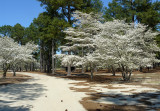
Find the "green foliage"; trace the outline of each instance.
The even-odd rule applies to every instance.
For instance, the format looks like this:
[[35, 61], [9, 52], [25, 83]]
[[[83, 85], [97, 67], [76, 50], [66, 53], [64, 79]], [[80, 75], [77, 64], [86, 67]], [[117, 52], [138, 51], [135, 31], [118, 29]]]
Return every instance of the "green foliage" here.
[[38, 36], [39, 32], [37, 27], [36, 27], [34, 23], [31, 23], [30, 26], [25, 29], [25, 35], [24, 40], [25, 42], [34, 41], [37, 45], [38, 43]]
[[11, 35], [12, 27], [13, 26], [7, 25], [3, 25], [5, 26], [1, 26], [0, 29], [0, 34], [2, 34], [2, 36], [10, 36]]
[[156, 26], [160, 23], [160, 1], [152, 2], [152, 0], [112, 0], [111, 4], [110, 2], [109, 4], [109, 8], [107, 8], [105, 9], [105, 13], [104, 18], [108, 21], [113, 20], [113, 18], [118, 19], [126, 19], [127, 22], [138, 22], [143, 23], [149, 27], [150, 27], [154, 30], [155, 30], [159, 27]]
[[17, 24], [13, 26], [11, 34], [11, 38], [12, 38], [17, 42], [22, 45], [26, 44], [24, 42], [25, 29], [22, 25], [21, 27], [21, 24], [17, 23]]

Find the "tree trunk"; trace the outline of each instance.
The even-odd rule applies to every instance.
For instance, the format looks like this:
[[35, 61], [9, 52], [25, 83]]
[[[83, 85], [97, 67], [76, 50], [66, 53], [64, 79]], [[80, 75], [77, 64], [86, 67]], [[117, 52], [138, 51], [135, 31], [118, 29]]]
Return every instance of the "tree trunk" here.
[[69, 63], [68, 66], [67, 73], [68, 71], [67, 76], [71, 76], [71, 67]]
[[131, 78], [132, 71], [128, 72], [129, 71], [124, 72], [126, 71], [122, 72], [122, 76], [124, 81], [129, 81]]
[[9, 69], [9, 65], [7, 64], [3, 64], [3, 78], [6, 78], [6, 74], [8, 69]]
[[54, 49], [55, 43], [54, 45], [54, 40], [52, 40], [52, 74], [55, 74], [55, 64], [54, 53]]
[[143, 70], [142, 66], [141, 68], [140, 66], [140, 72], [144, 71]]
[[[67, 72], [68, 72], [67, 76], [70, 76], [71, 74], [71, 64], [68, 64], [67, 67]], [[70, 53], [72, 52], [68, 51], [68, 55], [72, 54]]]
[[83, 65], [82, 66], [82, 72], [80, 73], [84, 74], [85, 73], [85, 69]]
[[19, 67], [20, 72], [23, 70], [21, 69], [23, 68]]
[[25, 69], [27, 73], [28, 70], [28, 65], [25, 65]]
[[43, 72], [43, 62], [42, 51], [42, 47], [40, 50], [40, 72]]
[[13, 76], [16, 76], [16, 72], [14, 68], [13, 71]]
[[[82, 74], [86, 73], [85, 72], [85, 68], [83, 64], [82, 66]], [[82, 57], [84, 57], [84, 50], [82, 46]]]
[[86, 67], [86, 72], [90, 71], [88, 69], [88, 64]]
[[90, 66], [91, 74], [91, 80], [93, 80], [93, 76], [94, 70], [92, 62]]
[[94, 70], [94, 72], [97, 72], [97, 67], [95, 67]]
[[32, 71], [32, 63], [30, 63], [30, 71]]
[[112, 68], [112, 73], [114, 77], [115, 75], [115, 70], [113, 66], [111, 66]]
[[6, 78], [6, 72], [8, 71], [4, 71], [3, 74], [3, 78]]
[[43, 72], [46, 72], [46, 62], [43, 58]]
[[93, 76], [94, 70], [95, 69], [91, 68], [91, 80], [93, 80]]

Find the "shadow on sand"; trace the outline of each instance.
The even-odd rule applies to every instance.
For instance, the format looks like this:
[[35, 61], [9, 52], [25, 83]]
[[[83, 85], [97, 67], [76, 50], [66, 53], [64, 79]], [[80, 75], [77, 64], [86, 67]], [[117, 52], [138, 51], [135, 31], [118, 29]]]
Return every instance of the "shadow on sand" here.
[[[18, 84], [12, 84], [4, 85], [0, 86], [0, 111], [29, 111], [29, 109], [33, 106], [29, 105], [29, 101], [35, 100], [36, 99], [42, 95], [43, 95], [45, 90], [45, 86], [41, 85], [43, 84], [38, 84], [36, 83], [30, 84], [30, 82], [24, 82], [26, 83]], [[17, 107], [13, 106], [12, 108], [12, 104], [16, 105], [18, 101], [18, 103], [25, 102], [26, 102], [26, 104], [19, 106], [15, 106]]]
[[[158, 90], [157, 92], [143, 93], [134, 94], [130, 95], [117, 94], [113, 95], [115, 94], [110, 94], [106, 93], [108, 94], [98, 93], [92, 94], [92, 100], [98, 102], [107, 104], [108, 102], [108, 106], [110, 105], [114, 106], [114, 110], [112, 106], [111, 109], [107, 109], [108, 110], [107, 111], [125, 111], [129, 110], [124, 108], [126, 108], [126, 106], [130, 106], [130, 108], [134, 106], [134, 111], [135, 109], [135, 108], [140, 110], [140, 111], [144, 111], [151, 110], [155, 111], [160, 109], [160, 93]], [[99, 111], [104, 111], [106, 110], [105, 108], [103, 109], [99, 109]], [[131, 108], [130, 111], [133, 111]], [[93, 110], [88, 110], [91, 111]], [[140, 108], [142, 109], [139, 109]]]

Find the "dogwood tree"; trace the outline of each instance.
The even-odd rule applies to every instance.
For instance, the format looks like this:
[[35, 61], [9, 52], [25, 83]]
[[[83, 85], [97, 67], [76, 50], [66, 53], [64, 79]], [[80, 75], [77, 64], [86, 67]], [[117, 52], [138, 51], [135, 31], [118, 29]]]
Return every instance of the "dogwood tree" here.
[[139, 68], [139, 66], [151, 66], [153, 62], [159, 62], [159, 60], [155, 58], [156, 56], [155, 52], [160, 51], [160, 50], [156, 43], [154, 39], [158, 33], [147, 30], [147, 26], [145, 26], [141, 24], [137, 24], [137, 25], [125, 23], [124, 21], [115, 20], [112, 22], [107, 22], [103, 24], [103, 29], [102, 33], [96, 36], [94, 40], [94, 44], [97, 46], [97, 50], [95, 52], [99, 59], [103, 60], [106, 63], [110, 65], [118, 65], [122, 72], [122, 76], [124, 81], [130, 80], [130, 79], [133, 69]]
[[[66, 38], [68, 41], [68, 42], [65, 46], [61, 46], [61, 48], [63, 51], [72, 52], [71, 55], [67, 55], [63, 58], [66, 62], [72, 64], [69, 62], [67, 62], [74, 58], [79, 58], [77, 62], [77, 60], [74, 59], [75, 61], [72, 60], [73, 61], [75, 66], [82, 66], [82, 74], [84, 71], [84, 67], [87, 63], [91, 66], [95, 66], [90, 64], [95, 62], [91, 62], [89, 58], [86, 56], [90, 55], [87, 53], [92, 53], [94, 51], [95, 47], [92, 40], [94, 35], [98, 34], [101, 30], [100, 26], [101, 24], [99, 20], [97, 18], [97, 14], [95, 17], [95, 15], [91, 13], [92, 14], [81, 13], [83, 12], [76, 11], [73, 15], [73, 17], [77, 20], [74, 24], [75, 26], [76, 27], [72, 28], [71, 27], [64, 31], [65, 32], [67, 36]], [[68, 75], [70, 75], [70, 72], [68, 72]], [[70, 71], [69, 68], [68, 71]], [[92, 67], [91, 70], [93, 69]], [[75, 62], [76, 61], [76, 65]], [[93, 72], [92, 70], [91, 72]], [[69, 67], [69, 64], [68, 65]]]
[[36, 50], [37, 46], [32, 43], [28, 43], [25, 45], [21, 45], [23, 46], [19, 45], [16, 41], [15, 43], [14, 40], [8, 37], [2, 37], [4, 38], [0, 38], [0, 61], [1, 59], [0, 63], [3, 69], [3, 77], [6, 77], [6, 73], [9, 68], [11, 68], [13, 71], [15, 76], [15, 73], [17, 66], [21, 63], [25, 61], [28, 61], [34, 58], [32, 56], [32, 52], [34, 52]]

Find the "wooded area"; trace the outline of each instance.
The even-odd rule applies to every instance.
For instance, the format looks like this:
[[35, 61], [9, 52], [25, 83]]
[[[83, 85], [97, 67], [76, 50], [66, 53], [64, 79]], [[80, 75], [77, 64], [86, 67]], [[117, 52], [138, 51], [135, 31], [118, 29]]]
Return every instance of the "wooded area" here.
[[[78, 20], [73, 15], [75, 11], [79, 11], [87, 14], [92, 13], [91, 15], [96, 17], [96, 19], [101, 19], [100, 22], [105, 23], [105, 22], [114, 21], [114, 19], [124, 20], [127, 23], [134, 23], [136, 24], [141, 23], [147, 26], [146, 31], [150, 29], [155, 32], [160, 30], [160, 3], [158, 0], [154, 2], [151, 0], [112, 0], [112, 2], [108, 4], [108, 7], [104, 7], [101, 0], [59, 0], [38, 0], [41, 4], [41, 6], [45, 8], [45, 12], [39, 14], [38, 18], [35, 18], [29, 27], [23, 27], [18, 22], [15, 26], [5, 25], [0, 27], [0, 33], [2, 37], [7, 36], [12, 38], [16, 42], [21, 45], [25, 45], [27, 43], [31, 41], [38, 45], [39, 49], [35, 52], [31, 54], [35, 55], [32, 57], [37, 60], [35, 61], [40, 63], [39, 68], [41, 72], [45, 72], [55, 74], [55, 67], [60, 67], [61, 60], [54, 56], [57, 52], [61, 52], [65, 54], [68, 53], [68, 55], [73, 55], [73, 53], [80, 54], [78, 55], [82, 57], [87, 55], [85, 48], [81, 47], [82, 52], [74, 52], [73, 50], [65, 52], [66, 51], [61, 50], [60, 46], [63, 46], [67, 44], [70, 46], [69, 42], [72, 40], [66, 38], [69, 32], [65, 31], [68, 27], [72, 27], [74, 29], [72, 31], [76, 31], [77, 26], [74, 23]], [[26, 69], [34, 70], [34, 62], [31, 62], [25, 65]], [[80, 65], [83, 74], [86, 68], [90, 68], [92, 73], [92, 65], [86, 65], [86, 66]], [[157, 34], [155, 40], [160, 47], [160, 34]], [[111, 68], [114, 74], [114, 68], [110, 65], [106, 68]], [[157, 58], [160, 58], [159, 53], [160, 52], [156, 52]], [[95, 20], [90, 19], [90, 25]], [[64, 66], [67, 67], [70, 74], [70, 66]], [[88, 44], [90, 41], [85, 40]], [[95, 39], [98, 41], [100, 38]], [[91, 51], [91, 46], [90, 49]]]

